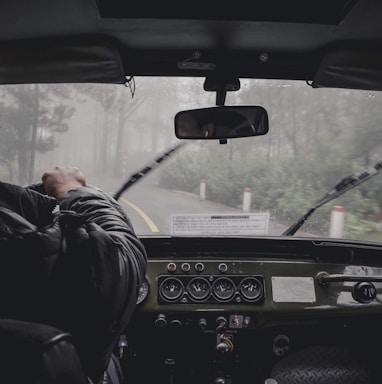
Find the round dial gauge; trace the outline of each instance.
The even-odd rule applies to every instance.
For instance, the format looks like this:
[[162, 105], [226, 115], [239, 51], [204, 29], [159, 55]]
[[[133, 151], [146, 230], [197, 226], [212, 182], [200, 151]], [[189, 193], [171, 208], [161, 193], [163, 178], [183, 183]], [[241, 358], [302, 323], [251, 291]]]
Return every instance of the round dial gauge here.
[[166, 278], [161, 284], [159, 290], [160, 293], [163, 298], [170, 301], [178, 299], [183, 293], [184, 292], [184, 288], [183, 284], [179, 279], [170, 277], [171, 278]]
[[235, 286], [232, 280], [228, 278], [219, 278], [214, 282], [213, 287], [213, 292], [216, 297], [221, 300], [227, 300], [231, 299], [234, 295], [235, 291]]
[[202, 277], [197, 277], [193, 279], [188, 283], [187, 287], [187, 291], [192, 299], [197, 300], [203, 300], [207, 298], [210, 294], [211, 290], [209, 282], [204, 278]]
[[136, 304], [139, 304], [143, 302], [147, 297], [149, 293], [149, 282], [146, 280], [144, 280], [139, 289], [138, 296]]
[[255, 300], [261, 297], [261, 296], [263, 292], [263, 286], [262, 284], [257, 278], [253, 277], [247, 277], [241, 282], [240, 287], [240, 292], [245, 299], [250, 300]]

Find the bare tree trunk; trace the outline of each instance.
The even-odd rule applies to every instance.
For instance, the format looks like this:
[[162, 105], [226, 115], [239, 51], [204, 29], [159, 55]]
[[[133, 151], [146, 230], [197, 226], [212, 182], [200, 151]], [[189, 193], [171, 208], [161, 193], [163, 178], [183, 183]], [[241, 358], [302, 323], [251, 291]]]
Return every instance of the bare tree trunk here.
[[100, 146], [100, 158], [99, 169], [104, 173], [107, 169], [107, 164], [109, 148], [109, 140], [111, 133], [108, 128], [108, 113], [105, 109], [104, 113], [102, 126], [101, 128], [102, 132], [102, 136]]
[[118, 127], [117, 138], [115, 155], [114, 162], [114, 175], [117, 176], [121, 176], [122, 172], [122, 148], [124, 137], [124, 129], [125, 117], [124, 108], [122, 108], [119, 114], [118, 119]]
[[19, 135], [18, 142], [19, 140], [18, 159], [18, 180], [19, 184], [23, 185], [27, 183], [27, 144], [26, 146], [27, 140], [27, 133], [24, 128], [25, 127], [19, 127], [18, 130]]
[[34, 87], [33, 111], [32, 133], [31, 142], [30, 159], [28, 177], [28, 182], [30, 183], [33, 181], [34, 177], [35, 158], [36, 152], [36, 145], [38, 125], [39, 113], [39, 88], [38, 84], [35, 84]]
[[13, 176], [14, 178], [12, 163], [9, 161], [7, 161], [6, 164], [8, 171], [9, 177], [9, 179], [12, 183], [13, 179]]

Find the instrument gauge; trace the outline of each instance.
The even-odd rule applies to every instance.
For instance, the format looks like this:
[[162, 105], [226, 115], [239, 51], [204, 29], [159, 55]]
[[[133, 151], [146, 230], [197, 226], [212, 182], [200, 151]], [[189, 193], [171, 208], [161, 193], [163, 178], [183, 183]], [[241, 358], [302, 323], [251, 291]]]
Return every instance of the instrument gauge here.
[[150, 287], [149, 282], [145, 279], [142, 283], [139, 289], [137, 300], [136, 304], [139, 304], [143, 302], [147, 297], [149, 293]]
[[191, 280], [188, 284], [186, 289], [191, 298], [195, 300], [203, 300], [207, 298], [210, 294], [211, 290], [209, 282], [205, 278], [201, 277], [196, 277]]
[[162, 282], [159, 288], [159, 292], [163, 299], [170, 301], [173, 301], [178, 299], [184, 292], [184, 287], [182, 282], [177, 278], [169, 277], [162, 281]]
[[231, 279], [227, 278], [219, 278], [214, 282], [213, 287], [213, 293], [216, 297], [217, 298], [221, 300], [229, 300], [234, 296], [235, 292], [235, 285]]
[[258, 299], [262, 296], [263, 292], [263, 286], [261, 282], [256, 278], [254, 277], [246, 277], [241, 283], [239, 289], [240, 292], [243, 297], [248, 300], [254, 300]]

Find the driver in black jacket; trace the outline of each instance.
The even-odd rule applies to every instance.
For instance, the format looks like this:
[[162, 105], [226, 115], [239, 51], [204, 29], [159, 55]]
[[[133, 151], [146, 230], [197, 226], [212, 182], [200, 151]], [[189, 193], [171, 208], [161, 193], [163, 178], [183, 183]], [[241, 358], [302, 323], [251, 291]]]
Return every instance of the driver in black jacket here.
[[[104, 374], [110, 363], [112, 353], [132, 314], [135, 307], [139, 289], [146, 272], [147, 258], [143, 245], [136, 235], [130, 221], [119, 204], [109, 195], [94, 187], [86, 185], [85, 177], [78, 168], [59, 166], [43, 174], [42, 179], [46, 195], [30, 189], [0, 182], [0, 206], [1, 236], [3, 251], [11, 250], [20, 243], [23, 257], [27, 251], [33, 254], [46, 252], [49, 260], [54, 260], [54, 267], [49, 268], [50, 274], [46, 281], [47, 287], [42, 286], [39, 297], [35, 300], [36, 294], [31, 296], [36, 314], [31, 315], [26, 313], [26, 305], [21, 309], [25, 312], [16, 313], [18, 309], [12, 302], [7, 317], [12, 317], [12, 311], [15, 310], [14, 318], [21, 316], [33, 321], [45, 322], [72, 334], [85, 371], [92, 383], [97, 384], [104, 380]], [[26, 249], [30, 244], [41, 244], [40, 249]], [[20, 293], [20, 300], [28, 295], [28, 290]], [[6, 294], [0, 299], [6, 304]], [[39, 241], [31, 242], [32, 235]], [[13, 233], [18, 240], [12, 240]]]

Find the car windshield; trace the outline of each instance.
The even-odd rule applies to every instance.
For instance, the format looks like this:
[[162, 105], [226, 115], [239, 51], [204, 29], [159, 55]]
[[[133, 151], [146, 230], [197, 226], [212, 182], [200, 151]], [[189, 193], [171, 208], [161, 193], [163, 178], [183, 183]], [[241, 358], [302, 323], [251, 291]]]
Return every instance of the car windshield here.
[[[203, 78], [135, 77], [127, 85], [95, 84], [39, 84], [2, 86], [0, 96], [0, 180], [25, 185], [39, 182], [43, 172], [55, 165], [77, 165], [87, 176], [87, 182], [113, 194], [134, 174], [136, 180], [119, 197], [139, 236], [280, 236], [330, 189], [343, 178], [382, 161], [380, 148], [382, 141], [380, 108], [382, 96], [377, 92], [342, 89], [314, 88], [301, 81], [257, 80], [241, 79], [241, 90], [227, 93], [225, 105], [261, 105], [267, 110], [269, 117], [269, 132], [263, 136], [229, 139], [226, 144], [215, 140], [179, 140], [174, 134], [174, 116], [181, 110], [216, 106], [216, 93], [203, 91]], [[382, 176], [377, 176], [317, 209], [295, 235], [306, 237], [335, 237], [362, 240], [382, 241]], [[180, 143], [184, 143], [161, 162], [154, 162]]]

